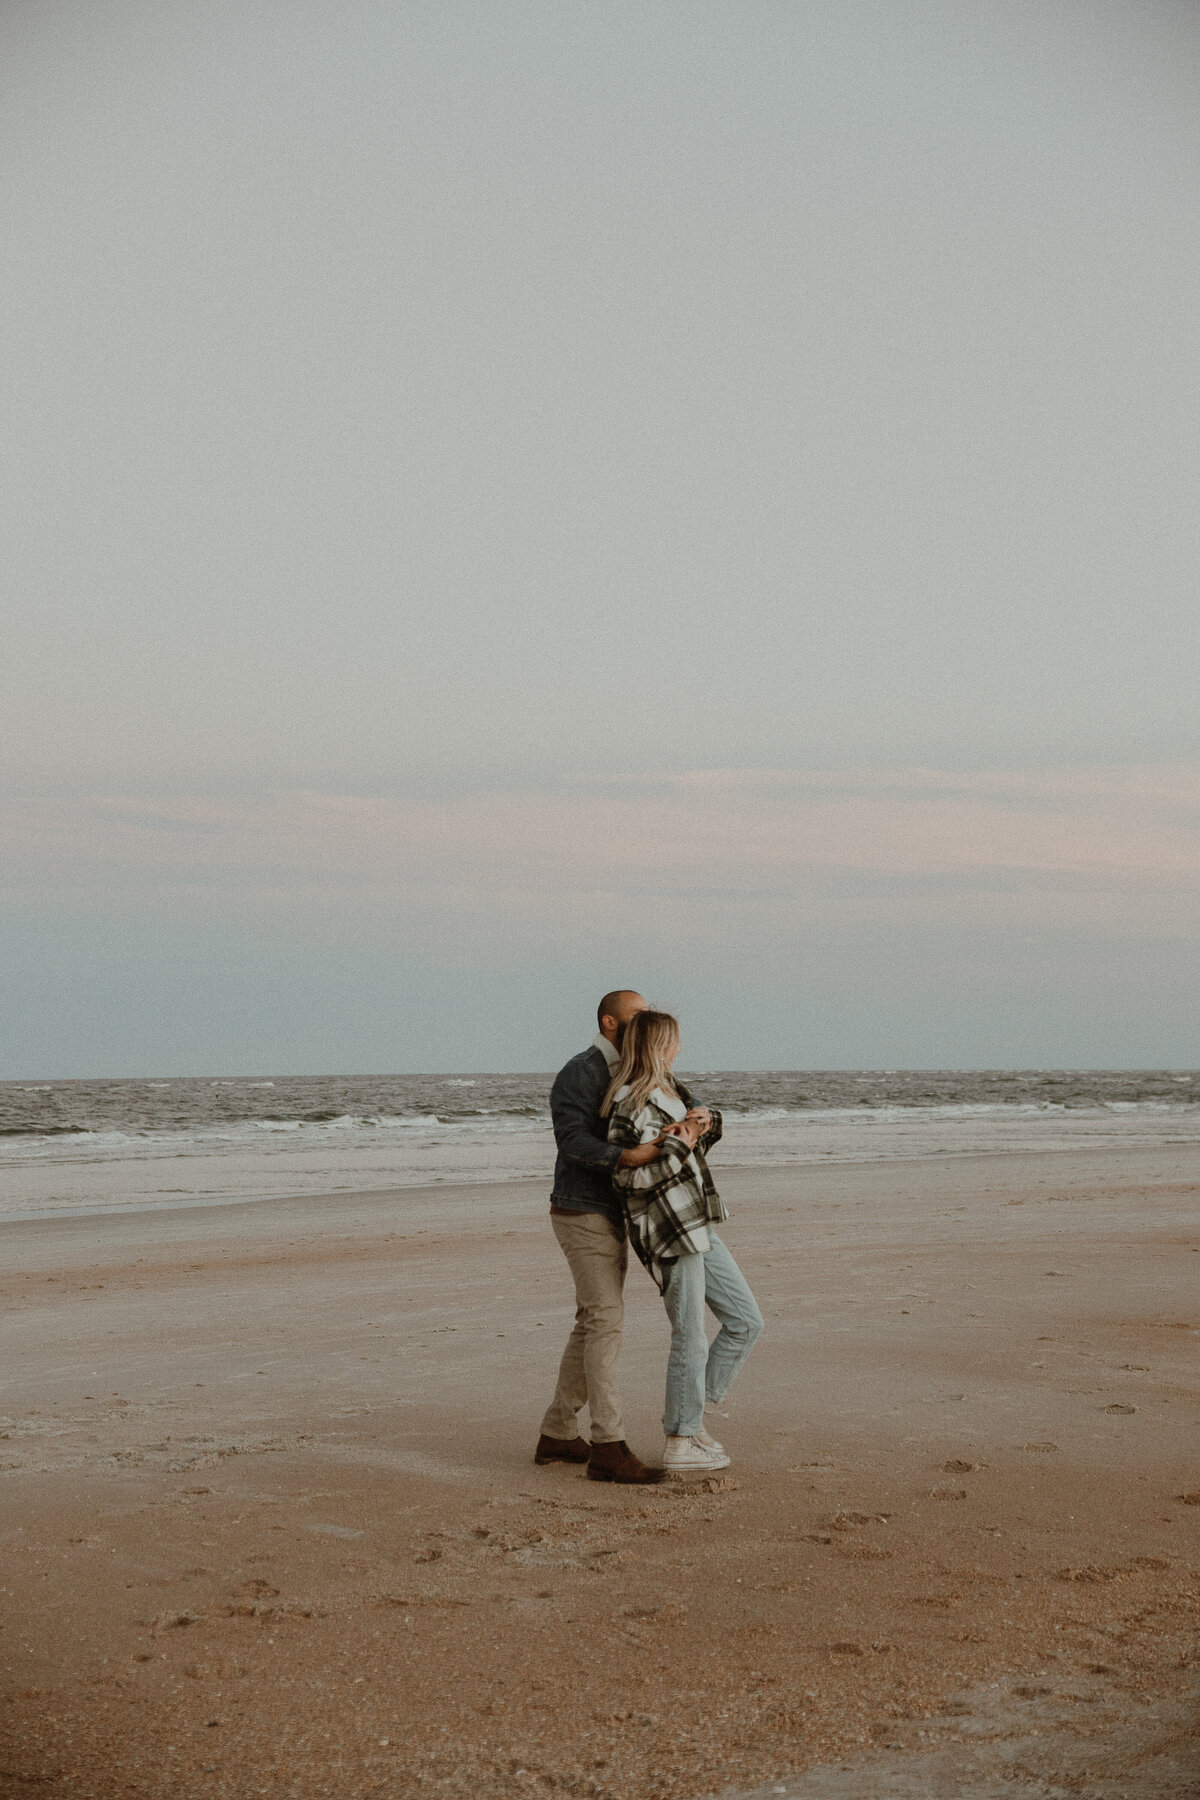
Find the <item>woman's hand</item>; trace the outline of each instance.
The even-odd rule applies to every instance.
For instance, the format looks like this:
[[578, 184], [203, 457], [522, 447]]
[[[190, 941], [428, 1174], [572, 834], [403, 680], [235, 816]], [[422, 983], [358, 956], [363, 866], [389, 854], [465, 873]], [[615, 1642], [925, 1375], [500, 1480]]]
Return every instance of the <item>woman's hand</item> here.
[[705, 1107], [691, 1107], [686, 1115], [685, 1122], [694, 1122], [701, 1137], [711, 1128], [713, 1122], [711, 1112]]

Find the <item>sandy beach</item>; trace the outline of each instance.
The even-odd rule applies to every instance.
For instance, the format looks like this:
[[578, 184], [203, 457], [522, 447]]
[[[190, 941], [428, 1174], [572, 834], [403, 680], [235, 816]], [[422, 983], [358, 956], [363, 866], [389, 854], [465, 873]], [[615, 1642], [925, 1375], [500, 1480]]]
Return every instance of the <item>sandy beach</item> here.
[[[573, 1307], [541, 1183], [435, 1188], [12, 1223], [2, 1226], [4, 1643], [0, 1791], [6, 1796], [249, 1797], [576, 1794], [600, 1800], [687, 1800], [730, 1792], [819, 1796], [1193, 1797], [1200, 1787], [1195, 1710], [1199, 1683], [1200, 1160], [1183, 1146], [931, 1159], [844, 1167], [722, 1171], [732, 1219], [724, 1234], [755, 1287], [768, 1325], [719, 1429], [735, 1460], [727, 1478], [654, 1490], [604, 1488], [570, 1467], [534, 1468], [531, 1453]], [[633, 1448], [657, 1457], [666, 1325], [659, 1298], [636, 1265], [629, 1276], [624, 1381]]]

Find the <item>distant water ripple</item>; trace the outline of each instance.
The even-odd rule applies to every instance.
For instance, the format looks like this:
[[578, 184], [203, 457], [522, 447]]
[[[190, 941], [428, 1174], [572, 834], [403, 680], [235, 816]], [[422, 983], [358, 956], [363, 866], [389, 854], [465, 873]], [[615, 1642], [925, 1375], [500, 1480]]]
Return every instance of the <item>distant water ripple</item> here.
[[[0, 1213], [4, 1214], [174, 1204], [287, 1194], [547, 1177], [554, 1161], [547, 1102], [550, 1075], [475, 1075], [207, 1078], [0, 1083]], [[722, 1107], [728, 1124], [714, 1161], [764, 1166], [1114, 1143], [1200, 1142], [1200, 1073], [1173, 1071], [832, 1071], [694, 1072], [686, 1077], [699, 1095]]]

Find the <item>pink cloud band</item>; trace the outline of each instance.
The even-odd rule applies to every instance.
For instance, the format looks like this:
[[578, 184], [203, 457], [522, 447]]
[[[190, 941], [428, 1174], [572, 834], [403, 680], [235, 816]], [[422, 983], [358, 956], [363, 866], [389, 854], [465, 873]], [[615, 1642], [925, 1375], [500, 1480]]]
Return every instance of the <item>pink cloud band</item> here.
[[1131, 768], [963, 773], [915, 770], [841, 772], [699, 771], [666, 778], [624, 779], [565, 792], [505, 791], [440, 800], [295, 792], [247, 800], [106, 797], [8, 802], [0, 807], [0, 843], [8, 887], [28, 881], [236, 884], [281, 878], [345, 885], [470, 883], [512, 890], [553, 887], [656, 890], [707, 885], [726, 890], [777, 889], [827, 870], [883, 877], [1071, 877], [1121, 889], [1194, 887], [1200, 874], [1200, 770], [1186, 767]]

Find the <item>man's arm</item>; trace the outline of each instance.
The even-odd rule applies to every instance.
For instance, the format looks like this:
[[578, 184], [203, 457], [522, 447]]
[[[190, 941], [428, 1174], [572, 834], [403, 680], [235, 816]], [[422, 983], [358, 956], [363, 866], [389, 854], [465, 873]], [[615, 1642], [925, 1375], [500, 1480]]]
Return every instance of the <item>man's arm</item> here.
[[597, 1133], [597, 1125], [604, 1126], [596, 1117], [599, 1097], [594, 1081], [586, 1067], [568, 1065], [557, 1077], [551, 1090], [550, 1103], [554, 1134], [559, 1151], [570, 1162], [595, 1171], [610, 1171], [618, 1163], [621, 1149]]

